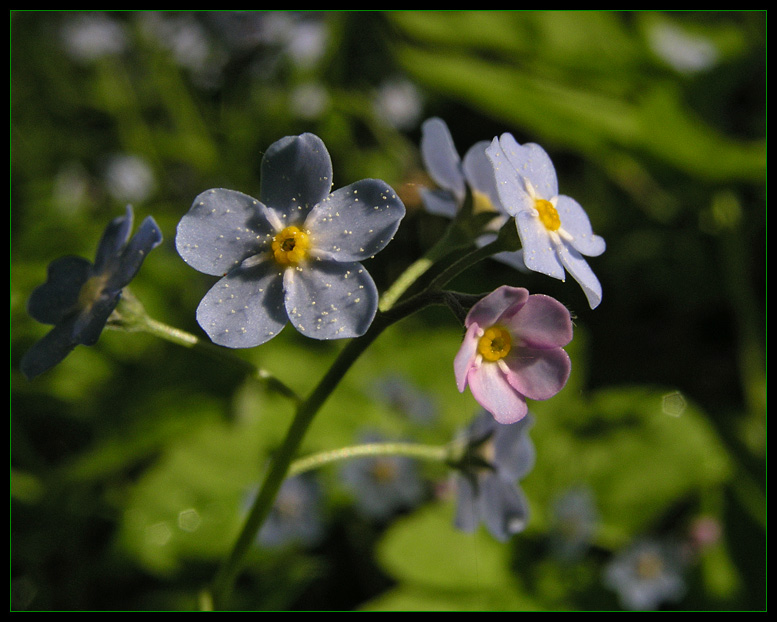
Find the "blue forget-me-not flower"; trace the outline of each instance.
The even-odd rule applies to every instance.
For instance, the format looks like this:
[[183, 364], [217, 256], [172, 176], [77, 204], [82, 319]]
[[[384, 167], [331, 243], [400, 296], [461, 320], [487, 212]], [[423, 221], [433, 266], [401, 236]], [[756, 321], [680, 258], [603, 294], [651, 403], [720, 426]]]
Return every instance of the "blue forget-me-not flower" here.
[[206, 294], [197, 309], [197, 321], [215, 343], [232, 348], [252, 347], [269, 341], [290, 321], [299, 332], [319, 340], [361, 336], [371, 324], [377, 309], [378, 295], [374, 281], [360, 262], [373, 256], [390, 242], [406, 210], [392, 188], [381, 180], [364, 179], [332, 192], [332, 163], [324, 142], [311, 133], [281, 139], [270, 146], [262, 160], [259, 199], [228, 189], [211, 189], [199, 195], [177, 227], [176, 248], [183, 259], [196, 270], [222, 278]]
[[677, 548], [668, 542], [645, 538], [637, 541], [615, 556], [604, 570], [604, 582], [607, 587], [616, 591], [623, 607], [630, 610], [655, 610], [664, 603], [681, 599], [686, 591], [686, 585], [682, 574], [683, 564]]
[[[493, 166], [486, 153], [491, 141], [484, 140], [477, 142], [469, 148], [462, 159], [459, 155], [447, 124], [439, 117], [431, 117], [422, 124], [421, 155], [427, 172], [438, 187], [434, 189], [421, 188], [421, 196], [426, 210], [431, 213], [453, 219], [465, 203], [468, 187], [471, 194], [472, 208], [475, 214], [493, 214], [476, 240], [477, 245], [482, 246], [495, 239], [498, 231], [510, 216], [502, 205], [497, 189]], [[494, 254], [492, 258], [519, 270], [526, 271], [520, 251], [514, 252], [507, 251]]]
[[482, 521], [491, 534], [500, 541], [506, 541], [513, 535], [524, 530], [528, 522], [529, 512], [528, 502], [518, 483], [533, 468], [535, 460], [535, 448], [527, 434], [533, 420], [529, 415], [514, 424], [499, 424], [488, 412], [482, 411], [467, 430], [466, 437], [470, 451], [460, 465], [461, 473], [457, 478], [457, 503], [454, 525], [462, 531], [473, 532]]
[[506, 211], [515, 218], [522, 247], [524, 264], [531, 270], [564, 280], [566, 269], [581, 286], [592, 309], [599, 305], [602, 297], [602, 289], [599, 281], [583, 256], [598, 256], [605, 251], [605, 241], [600, 236], [593, 234], [589, 218], [579, 203], [570, 197], [558, 194], [558, 183], [555, 169], [547, 153], [539, 145], [532, 143], [520, 145], [511, 134], [506, 133], [493, 139], [486, 152], [493, 165], [499, 196]]
[[[420, 502], [424, 495], [424, 486], [418, 472], [415, 460], [407, 456], [393, 455], [374, 455], [351, 460], [344, 465], [341, 472], [344, 482], [354, 494], [356, 509], [365, 516], [379, 520], [385, 520], [391, 517], [394, 513], [413, 506]], [[361, 440], [365, 443], [378, 443], [384, 440], [379, 435], [370, 434]]]
[[122, 290], [135, 277], [148, 253], [162, 242], [162, 233], [152, 217], [147, 217], [141, 224], [134, 236], [130, 239], [133, 221], [133, 209], [127, 205], [125, 215], [112, 220], [104, 231], [98, 247], [94, 264], [81, 257], [67, 256], [58, 259], [49, 264], [47, 281], [33, 291], [27, 305], [28, 313], [37, 321], [55, 326], [25, 354], [20, 363], [21, 371], [30, 379], [48, 370], [60, 362], [78, 345], [94, 345], [121, 298]]
[[257, 542], [261, 545], [273, 548], [295, 543], [305, 546], [312, 546], [318, 543], [325, 533], [321, 515], [321, 490], [316, 480], [306, 476], [295, 476], [284, 481], [267, 518], [257, 536]]

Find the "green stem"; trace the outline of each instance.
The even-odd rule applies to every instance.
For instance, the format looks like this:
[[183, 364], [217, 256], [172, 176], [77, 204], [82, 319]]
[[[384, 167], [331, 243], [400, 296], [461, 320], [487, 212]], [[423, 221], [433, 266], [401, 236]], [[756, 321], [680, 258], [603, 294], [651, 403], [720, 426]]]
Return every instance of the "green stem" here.
[[119, 330], [144, 332], [180, 346], [201, 351], [218, 360], [236, 367], [243, 373], [261, 382], [269, 389], [298, 403], [302, 401], [299, 395], [270, 372], [234, 355], [232, 351], [203, 340], [192, 334], [158, 321], [148, 316], [142, 304], [125, 288], [120, 305], [111, 317], [108, 327]]
[[445, 304], [447, 299], [446, 293], [441, 290], [445, 283], [470, 266], [493, 253], [505, 249], [501, 234], [496, 241], [461, 258], [440, 273], [425, 290], [379, 313], [365, 334], [350, 341], [340, 352], [332, 365], [309, 396], [298, 405], [295, 416], [287, 433], [271, 464], [241, 532], [225, 562], [215, 576], [212, 590], [213, 602], [216, 607], [223, 607], [229, 597], [245, 556], [269, 513], [279, 490], [290, 469], [291, 464], [304, 437], [315, 416], [353, 364], [384, 330], [394, 323], [431, 304]]
[[374, 456], [398, 455], [437, 462], [446, 462], [450, 456], [450, 446], [427, 445], [405, 442], [376, 442], [347, 447], [316, 453], [294, 461], [290, 466], [288, 474], [289, 477], [335, 462], [363, 457]]

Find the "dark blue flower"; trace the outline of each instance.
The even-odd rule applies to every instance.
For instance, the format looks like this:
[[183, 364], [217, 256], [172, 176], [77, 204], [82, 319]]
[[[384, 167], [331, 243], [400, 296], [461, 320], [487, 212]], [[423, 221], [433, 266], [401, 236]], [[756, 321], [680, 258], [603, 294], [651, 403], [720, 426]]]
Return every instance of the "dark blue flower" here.
[[489, 532], [498, 540], [505, 541], [526, 527], [529, 515], [528, 502], [518, 483], [534, 467], [535, 453], [533, 444], [528, 436], [528, 430], [532, 422], [530, 415], [513, 424], [499, 424], [488, 412], [482, 411], [470, 426], [466, 434], [468, 450], [458, 467], [462, 470], [457, 479], [457, 505], [454, 523], [457, 528], [466, 532], [473, 532], [482, 520]]
[[133, 209], [127, 205], [125, 215], [114, 219], [105, 230], [97, 250], [94, 264], [83, 258], [75, 256], [64, 256], [49, 264], [47, 281], [33, 291], [27, 305], [28, 313], [38, 322], [55, 325], [53, 329], [23, 355], [20, 366], [23, 373], [30, 379], [46, 371], [60, 362], [78, 345], [92, 345], [96, 343], [111, 314], [119, 302], [123, 288], [135, 277], [148, 253], [162, 242], [162, 234], [152, 217], [147, 217], [141, 224], [134, 236], [130, 239], [133, 221]]
[[375, 284], [360, 262], [382, 250], [393, 237], [405, 212], [403, 204], [386, 182], [369, 178], [332, 192], [332, 163], [323, 141], [313, 134], [285, 137], [271, 145], [262, 159], [260, 200], [230, 189], [212, 189], [200, 194], [178, 225], [176, 244], [179, 254], [191, 266], [203, 273], [222, 277], [203, 298], [196, 312], [199, 324], [216, 344], [234, 348], [252, 347], [264, 343], [279, 333], [289, 320], [302, 334], [319, 339], [349, 338], [365, 333], [377, 311], [378, 294]]

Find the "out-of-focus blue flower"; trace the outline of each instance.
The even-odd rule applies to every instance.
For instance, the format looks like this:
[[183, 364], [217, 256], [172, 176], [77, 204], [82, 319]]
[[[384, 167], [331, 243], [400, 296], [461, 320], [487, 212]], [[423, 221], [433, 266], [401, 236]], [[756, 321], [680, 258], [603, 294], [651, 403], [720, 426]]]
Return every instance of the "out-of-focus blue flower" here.
[[591, 307], [595, 308], [601, 302], [602, 292], [600, 283], [583, 256], [598, 256], [605, 251], [604, 239], [594, 234], [588, 217], [582, 207], [573, 198], [558, 194], [558, 184], [555, 169], [547, 153], [538, 145], [532, 143], [521, 145], [508, 132], [493, 140], [485, 152], [493, 165], [499, 197], [506, 211], [515, 218], [522, 245], [523, 261], [528, 269], [565, 280], [565, 268], [581, 286]]
[[516, 423], [506, 425], [498, 423], [484, 410], [471, 424], [466, 434], [469, 450], [458, 467], [462, 470], [457, 477], [457, 504], [454, 525], [462, 531], [473, 532], [480, 522], [484, 523], [490, 533], [498, 540], [505, 541], [515, 534], [524, 530], [528, 522], [529, 514], [528, 502], [518, 482], [525, 477], [534, 466], [535, 449], [527, 433], [533, 421], [529, 415]]
[[585, 552], [589, 546], [597, 526], [598, 516], [591, 491], [586, 488], [574, 488], [567, 491], [555, 500], [552, 510], [551, 546], [555, 555], [563, 560], [572, 561], [580, 558]]
[[55, 326], [23, 356], [20, 366], [23, 373], [30, 379], [46, 371], [60, 362], [78, 345], [92, 345], [96, 343], [111, 314], [119, 302], [123, 288], [135, 277], [148, 253], [162, 242], [162, 234], [152, 217], [146, 217], [133, 237], [129, 238], [133, 222], [133, 209], [127, 205], [125, 215], [114, 219], [105, 230], [98, 247], [94, 264], [81, 257], [68, 256], [55, 260], [49, 265], [47, 282], [34, 289], [28, 302], [28, 312], [37, 321]]
[[438, 414], [436, 405], [432, 395], [423, 391], [407, 379], [398, 375], [393, 375], [380, 379], [375, 385], [375, 394], [378, 399], [384, 402], [393, 409], [407, 416], [415, 422], [425, 424], [431, 423]]
[[[415, 460], [405, 456], [391, 455], [377, 455], [349, 460], [341, 470], [343, 481], [353, 493], [356, 507], [364, 516], [378, 520], [386, 520], [397, 512], [414, 506], [422, 500], [424, 495], [424, 487], [417, 471]], [[365, 443], [375, 443], [385, 440], [376, 435], [368, 435], [363, 439]]]
[[320, 509], [321, 495], [320, 487], [316, 480], [305, 476], [296, 476], [285, 480], [280, 489], [268, 516], [257, 536], [257, 542], [264, 546], [274, 548], [294, 543], [312, 547], [319, 542], [324, 532]]
[[686, 587], [682, 572], [682, 562], [678, 548], [667, 542], [646, 539], [638, 541], [617, 555], [606, 567], [604, 573], [604, 585], [617, 592], [622, 606], [630, 610], [655, 610], [663, 603], [678, 601], [683, 597]]
[[286, 137], [272, 144], [263, 157], [259, 200], [233, 190], [212, 189], [200, 194], [178, 225], [176, 243], [179, 254], [192, 267], [204, 273], [222, 277], [203, 298], [197, 310], [197, 321], [215, 343], [232, 348], [252, 347], [264, 343], [279, 333], [289, 320], [303, 334], [320, 340], [361, 336], [371, 324], [377, 309], [378, 291], [371, 277], [360, 262], [382, 250], [394, 235], [405, 212], [403, 203], [385, 182], [374, 179], [361, 180], [330, 194], [332, 183], [332, 162], [322, 140], [313, 134]]

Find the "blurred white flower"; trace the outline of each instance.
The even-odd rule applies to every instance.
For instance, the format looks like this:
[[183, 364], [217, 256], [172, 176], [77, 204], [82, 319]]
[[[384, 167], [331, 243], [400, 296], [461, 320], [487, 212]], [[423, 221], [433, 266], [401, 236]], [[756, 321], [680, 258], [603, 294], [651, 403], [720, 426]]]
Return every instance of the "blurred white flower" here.
[[140, 157], [122, 154], [113, 156], [109, 159], [105, 171], [105, 181], [109, 194], [121, 202], [141, 202], [147, 199], [156, 187], [155, 176], [149, 164]]
[[127, 48], [127, 36], [121, 24], [100, 13], [85, 13], [76, 15], [72, 20], [66, 21], [62, 28], [61, 35], [66, 52], [74, 59], [87, 62], [109, 55], [121, 54]]
[[711, 41], [701, 36], [692, 34], [673, 24], [667, 23], [661, 23], [653, 26], [648, 32], [648, 41], [652, 51], [680, 73], [694, 73], [710, 69], [718, 60], [719, 54], [717, 49]]

